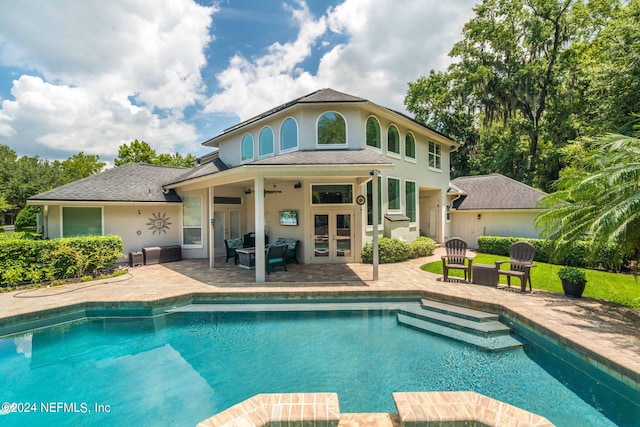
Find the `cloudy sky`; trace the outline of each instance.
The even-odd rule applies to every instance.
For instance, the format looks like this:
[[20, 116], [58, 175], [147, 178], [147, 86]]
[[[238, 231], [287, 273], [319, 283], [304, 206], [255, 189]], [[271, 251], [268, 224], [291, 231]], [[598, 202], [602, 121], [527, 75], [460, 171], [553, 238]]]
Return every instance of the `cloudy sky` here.
[[205, 154], [200, 143], [218, 134], [221, 130], [272, 107], [318, 89], [329, 87], [402, 111], [407, 84], [433, 69], [444, 70], [451, 60], [446, 56], [454, 42], [460, 39], [462, 27], [473, 15], [473, 0], [67, 0], [0, 0], [0, 144], [7, 145], [19, 154], [50, 159], [65, 159], [81, 150], [111, 163], [120, 145], [136, 139], [148, 142], [159, 153]]

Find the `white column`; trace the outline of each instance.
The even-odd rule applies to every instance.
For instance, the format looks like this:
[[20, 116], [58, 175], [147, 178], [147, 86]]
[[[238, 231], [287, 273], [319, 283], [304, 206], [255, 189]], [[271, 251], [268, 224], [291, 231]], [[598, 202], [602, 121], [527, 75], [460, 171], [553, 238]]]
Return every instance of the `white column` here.
[[264, 201], [264, 179], [260, 176], [254, 179], [255, 197], [255, 277], [256, 283], [264, 283], [266, 274], [265, 267], [265, 226], [264, 222], [265, 218]]
[[213, 202], [214, 194], [214, 189], [211, 185], [208, 189], [208, 193], [207, 197], [208, 199], [207, 203], [209, 215], [208, 227], [209, 245], [209, 268], [214, 268], [214, 259], [215, 255], [214, 252], [214, 248], [215, 228], [213, 223], [214, 215], [214, 206]]
[[372, 228], [373, 232], [373, 240], [372, 244], [373, 256], [373, 281], [377, 281], [378, 279], [379, 250], [378, 241], [378, 220], [378, 208], [379, 210], [378, 201], [378, 194], [380, 190], [378, 183], [378, 179], [379, 171], [373, 171], [372, 188], [372, 194], [373, 224]]

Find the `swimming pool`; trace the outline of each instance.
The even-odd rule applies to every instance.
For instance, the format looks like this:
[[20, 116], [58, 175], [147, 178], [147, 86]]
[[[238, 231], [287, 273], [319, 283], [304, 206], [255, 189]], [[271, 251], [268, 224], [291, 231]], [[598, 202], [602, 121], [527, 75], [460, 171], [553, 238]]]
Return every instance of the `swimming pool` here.
[[75, 424], [81, 425], [192, 425], [258, 393], [315, 392], [338, 392], [341, 412], [395, 412], [391, 392], [401, 391], [472, 390], [542, 415], [559, 426], [640, 426], [640, 408], [638, 404], [568, 366], [538, 346], [530, 345], [523, 349], [498, 352], [483, 352], [452, 340], [437, 337], [399, 325], [393, 310], [179, 312], [148, 318], [94, 318], [46, 328], [0, 340], [0, 376], [2, 383], [2, 402], [15, 402], [21, 411], [0, 416], [1, 425]]

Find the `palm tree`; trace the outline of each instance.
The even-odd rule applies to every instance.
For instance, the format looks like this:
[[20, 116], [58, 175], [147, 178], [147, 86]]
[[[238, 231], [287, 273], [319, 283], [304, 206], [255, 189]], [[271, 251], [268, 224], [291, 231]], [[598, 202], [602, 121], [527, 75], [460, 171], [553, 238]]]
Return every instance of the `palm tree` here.
[[541, 207], [550, 208], [541, 212], [536, 219], [536, 225], [541, 231], [541, 236], [550, 239], [553, 253], [559, 256], [566, 254], [578, 241], [585, 240], [590, 243], [587, 256], [606, 255], [608, 268], [619, 269], [626, 258], [640, 254], [640, 138], [614, 134], [610, 134], [591, 141], [590, 154], [585, 158], [582, 167], [571, 167], [564, 170], [556, 184], [557, 191], [542, 198], [540, 202]]

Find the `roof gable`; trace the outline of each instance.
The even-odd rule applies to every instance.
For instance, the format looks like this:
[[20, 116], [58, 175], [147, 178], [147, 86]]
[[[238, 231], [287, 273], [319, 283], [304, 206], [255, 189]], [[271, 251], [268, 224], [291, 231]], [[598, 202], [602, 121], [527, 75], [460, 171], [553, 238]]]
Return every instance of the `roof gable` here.
[[460, 210], [493, 210], [504, 209], [508, 210], [527, 209], [539, 209], [538, 202], [546, 193], [497, 173], [491, 175], [460, 177], [451, 181], [451, 187], [457, 189], [456, 193], [462, 193], [461, 197], [454, 201], [453, 208]]
[[52, 201], [121, 202], [181, 202], [180, 197], [172, 190], [165, 191], [163, 185], [184, 174], [187, 169], [181, 168], [151, 165], [140, 163], [129, 163], [67, 184], [28, 198], [29, 202]]

